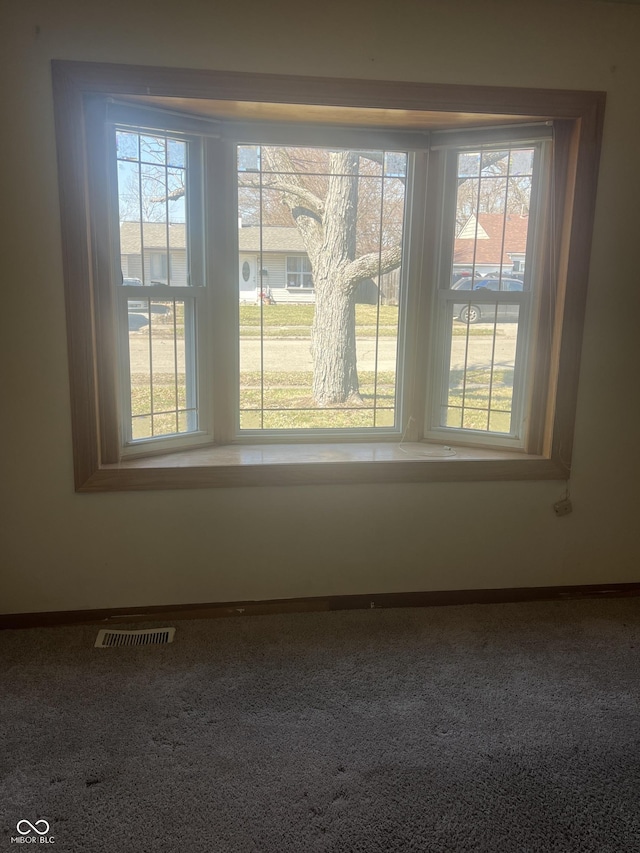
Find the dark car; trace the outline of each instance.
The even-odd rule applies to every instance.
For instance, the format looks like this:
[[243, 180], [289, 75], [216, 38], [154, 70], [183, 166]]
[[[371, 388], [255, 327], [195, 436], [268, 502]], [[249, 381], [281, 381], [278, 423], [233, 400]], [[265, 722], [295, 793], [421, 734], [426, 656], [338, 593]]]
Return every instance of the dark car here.
[[[501, 321], [517, 321], [520, 307], [514, 303], [498, 304], [497, 319], [495, 303], [481, 303], [475, 304], [469, 303], [454, 305], [454, 317], [465, 323], [472, 324], [482, 322], [492, 322], [496, 319]], [[523, 281], [515, 278], [475, 278], [463, 277], [452, 285], [452, 290], [494, 291], [499, 292], [522, 292], [524, 288]]]
[[[516, 279], [522, 281], [524, 280], [524, 272], [516, 272], [518, 271], [508, 272], [504, 269], [502, 273], [504, 279], [505, 278]], [[500, 277], [500, 270], [494, 270], [494, 271], [482, 274], [481, 278], [491, 278], [491, 279]]]
[[471, 278], [473, 275], [473, 271], [470, 269], [461, 269], [463, 270], [452, 271], [452, 285], [457, 283], [460, 279], [465, 278]]

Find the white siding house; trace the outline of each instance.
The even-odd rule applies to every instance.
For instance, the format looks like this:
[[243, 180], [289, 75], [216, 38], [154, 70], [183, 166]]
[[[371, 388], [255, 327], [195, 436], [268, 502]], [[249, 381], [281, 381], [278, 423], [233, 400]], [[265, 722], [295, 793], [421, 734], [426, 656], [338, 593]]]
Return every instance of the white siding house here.
[[276, 304], [288, 302], [314, 302], [314, 297], [311, 275], [303, 273], [303, 267], [309, 267], [308, 259], [297, 228], [282, 226], [244, 226], [239, 229], [239, 284], [241, 301], [256, 302], [261, 289], [275, 300]]
[[120, 245], [122, 278], [137, 278], [147, 285], [156, 282], [178, 286], [186, 286], [188, 282], [185, 231], [185, 225], [181, 223], [172, 224], [156, 223], [123, 222], [120, 226]]

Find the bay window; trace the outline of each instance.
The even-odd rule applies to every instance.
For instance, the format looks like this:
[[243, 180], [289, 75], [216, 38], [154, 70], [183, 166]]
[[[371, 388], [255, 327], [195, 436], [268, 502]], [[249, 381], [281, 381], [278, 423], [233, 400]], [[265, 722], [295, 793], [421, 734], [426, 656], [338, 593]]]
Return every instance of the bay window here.
[[357, 80], [341, 88], [333, 81], [186, 72], [55, 63], [55, 75], [77, 487], [86, 490], [273, 483], [567, 477], [593, 203], [602, 100], [598, 93], [530, 93], [393, 84], [404, 108], [384, 89]]

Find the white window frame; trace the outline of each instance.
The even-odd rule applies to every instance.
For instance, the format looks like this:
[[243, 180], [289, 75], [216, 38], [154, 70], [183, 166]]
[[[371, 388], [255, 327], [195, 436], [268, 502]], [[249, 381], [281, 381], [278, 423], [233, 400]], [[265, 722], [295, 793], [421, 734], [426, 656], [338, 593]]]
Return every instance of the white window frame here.
[[[374, 131], [357, 127], [347, 130], [315, 124], [311, 127], [296, 125], [275, 126], [267, 122], [221, 122], [219, 128], [222, 143], [211, 157], [211, 169], [237, 181], [237, 148], [268, 145], [396, 151], [407, 155], [405, 218], [406, 222], [401, 274], [398, 337], [398, 369], [396, 379], [395, 425], [374, 427], [285, 429], [241, 429], [239, 398], [239, 325], [237, 315], [227, 310], [227, 317], [233, 316], [234, 321], [229, 323], [224, 340], [216, 341], [217, 361], [233, 366], [234, 383], [221, 403], [221, 395], [217, 393], [214, 407], [219, 413], [215, 430], [216, 440], [231, 441], [236, 444], [279, 444], [286, 442], [306, 444], [319, 441], [325, 443], [354, 442], [398, 442], [402, 439], [405, 407], [403, 389], [408, 386], [401, 367], [406, 347], [406, 321], [408, 280], [412, 270], [417, 287], [417, 270], [422, 240], [410, 237], [408, 224], [413, 216], [412, 201], [415, 193], [412, 155], [425, 153], [426, 136], [422, 133], [391, 131]], [[218, 194], [218, 212], [228, 223], [238, 221], [237, 200], [237, 187], [234, 182], [233, 195], [229, 186]], [[231, 282], [230, 267], [226, 268], [218, 261], [216, 269], [224, 281]], [[227, 246], [239, 255], [238, 234], [228, 235]], [[291, 288], [295, 292], [314, 292], [311, 288]]]
[[[163, 122], [161, 112], [119, 105], [113, 118], [105, 118], [106, 153], [112, 239], [111, 244], [111, 282], [115, 315], [116, 389], [119, 417], [120, 455], [122, 459], [139, 457], [148, 453], [166, 452], [209, 444], [213, 439], [212, 409], [213, 403], [209, 391], [210, 385], [211, 337], [208, 320], [209, 289], [207, 285], [208, 272], [204, 261], [206, 222], [203, 194], [203, 153], [202, 137], [189, 132], [187, 124], [182, 128], [180, 121]], [[156, 134], [186, 142], [188, 151], [186, 172], [187, 188], [187, 203], [185, 229], [188, 286], [143, 284], [139, 286], [121, 285], [117, 171], [115, 138], [118, 130], [127, 132]], [[162, 435], [141, 439], [133, 439], [130, 383], [129, 314], [129, 300], [147, 304], [150, 320], [152, 300], [183, 302], [187, 408], [196, 408], [196, 414], [188, 416], [194, 422], [188, 432]], [[170, 245], [165, 252], [150, 251], [150, 274], [152, 253], [163, 254], [169, 263]], [[144, 270], [145, 246], [141, 245], [141, 263]], [[97, 111], [103, 106], [97, 101], [91, 108]]]
[[[86, 491], [299, 483], [501, 479], [564, 479], [570, 467], [579, 360], [605, 96], [601, 93], [553, 91], [283, 77], [179, 69], [143, 68], [57, 61], [53, 63], [67, 307], [76, 489]], [[145, 97], [155, 106], [159, 97], [222, 100], [292, 105], [303, 122], [308, 104], [312, 123], [300, 125], [298, 145], [318, 145], [313, 109], [343, 109], [350, 125], [361, 111], [373, 128], [382, 109], [394, 120], [408, 110], [433, 122], [451, 115], [505, 115], [505, 125], [522, 116], [521, 132], [526, 135], [527, 123], [553, 120], [557, 146], [549, 207], [553, 213], [544, 225], [553, 237], [544, 250], [542, 266], [552, 268], [552, 292], [541, 300], [537, 331], [544, 330], [531, 359], [533, 440], [522, 452], [457, 444], [449, 460], [438, 446], [414, 444], [424, 439], [427, 411], [425, 371], [433, 362], [425, 336], [430, 306], [414, 283], [432, 264], [437, 240], [428, 229], [423, 243], [421, 265], [410, 263], [404, 326], [409, 347], [403, 386], [418, 415], [403, 411], [403, 442], [384, 446], [377, 440], [349, 448], [350, 437], [325, 438], [342, 442], [339, 458], [287, 444], [272, 452], [254, 447], [233, 449], [234, 431], [226, 405], [237, 393], [232, 379], [238, 364], [211, 360], [212, 340], [230, 354], [235, 347], [228, 318], [237, 318], [237, 228], [206, 202], [204, 218], [216, 237], [202, 249], [210, 271], [214, 254], [220, 269], [232, 269], [233, 289], [221, 287], [215, 276], [206, 289], [208, 323], [203, 340], [217, 397], [224, 406], [212, 406], [206, 446], [179, 453], [155, 444], [156, 457], [122, 459], [122, 444], [112, 428], [118, 407], [116, 308], [114, 297], [114, 236], [103, 205], [110, 191], [104, 168], [104, 139], [90, 98]], [[212, 147], [227, 145], [215, 120], [193, 115], [176, 118], [183, 133], [191, 122], [197, 135], [206, 124], [205, 171], [210, 163]], [[414, 201], [409, 226], [412, 247], [430, 213]], [[285, 144], [284, 136], [282, 124], [260, 124], [262, 144]], [[371, 129], [366, 132], [369, 148], [405, 148], [384, 142], [385, 132]], [[235, 168], [233, 175], [214, 175], [213, 182], [224, 195], [235, 192]], [[344, 147], [362, 147], [357, 130], [343, 128]], [[163, 130], [172, 131], [170, 113], [160, 109]], [[418, 184], [424, 171], [423, 155], [415, 155]], [[240, 140], [246, 138], [239, 122], [233, 131]], [[443, 131], [452, 145], [456, 130]], [[105, 252], [105, 234], [111, 248]]]
[[[480, 446], [522, 449], [527, 445], [529, 416], [532, 403], [532, 359], [535, 346], [535, 325], [542, 291], [540, 269], [542, 258], [544, 218], [549, 199], [551, 131], [539, 128], [532, 130], [532, 141], [512, 140], [508, 130], [486, 131], [481, 146], [460, 145], [465, 134], [459, 133], [456, 147], [445, 148], [441, 200], [435, 200], [442, 217], [437, 226], [440, 239], [430, 271], [434, 284], [430, 297], [431, 311], [430, 337], [433, 342], [428, 375], [424, 438], [447, 443], [463, 442]], [[534, 167], [527, 239], [526, 287], [520, 292], [500, 292], [499, 303], [518, 305], [519, 311], [511, 417], [512, 429], [509, 434], [463, 428], [449, 427], [442, 424], [442, 412], [447, 394], [453, 323], [453, 307], [468, 301], [479, 305], [496, 303], [496, 292], [460, 291], [451, 289], [451, 271], [453, 267], [454, 226], [457, 178], [456, 160], [458, 153], [467, 150], [487, 151], [520, 148], [534, 148]]]
[[[212, 360], [233, 365], [234, 392], [223, 398], [210, 380], [205, 351], [192, 347], [192, 360], [206, 381], [199, 381], [197, 398], [202, 402], [204, 411], [216, 409], [219, 413], [217, 426], [237, 443], [325, 440], [400, 440], [417, 422], [413, 415], [425, 395], [428, 401], [424, 425], [417, 430], [416, 440], [457, 441], [495, 448], [519, 449], [525, 446], [526, 434], [521, 428], [530, 404], [530, 343], [532, 319], [531, 293], [501, 294], [500, 300], [520, 305], [512, 419], [519, 427], [513, 435], [439, 425], [440, 397], [446, 393], [447, 366], [451, 344], [451, 307], [464, 299], [449, 287], [452, 266], [453, 224], [457, 183], [454, 159], [464, 149], [465, 132], [459, 132], [456, 143], [433, 168], [437, 173], [424, 175], [414, 168], [417, 155], [428, 164], [429, 152], [422, 137], [411, 140], [415, 149], [407, 151], [405, 219], [415, 219], [424, 205], [438, 221], [425, 224], [441, 235], [434, 256], [436, 263], [419, 277], [415, 274], [425, 241], [425, 231], [406, 228], [403, 247], [402, 280], [400, 290], [395, 427], [282, 429], [256, 430], [240, 428], [238, 323], [226, 318], [236, 332], [219, 342], [211, 327], [209, 311], [197, 311], [198, 334], [193, 324], [193, 335], [198, 341], [211, 340]], [[241, 138], [233, 123], [219, 125], [221, 139], [203, 138], [210, 168], [202, 173], [194, 172], [203, 185], [200, 192], [190, 172], [188, 198], [205, 196], [212, 199], [216, 217], [238, 221], [237, 195], [213, 193], [208, 189], [212, 174], [236, 174], [237, 147], [264, 144], [262, 125], [244, 125]], [[175, 449], [218, 439], [218, 430], [206, 427], [186, 434], [133, 440], [131, 434], [128, 345], [125, 322], [126, 298], [120, 300], [125, 307], [119, 312], [122, 437], [122, 457], [144, 454], [145, 450]], [[410, 299], [431, 303], [431, 340], [435, 343], [429, 358], [431, 366], [425, 385], [412, 397], [407, 396], [408, 359], [417, 346], [411, 335], [422, 335], [421, 329], [408, 330], [405, 316]], [[119, 109], [118, 116], [129, 114], [133, 131], [161, 122], [162, 110], [154, 111], [148, 120], [144, 110]], [[233, 275], [205, 245], [205, 254], [212, 258], [213, 267], [205, 271], [204, 279], [212, 280], [216, 268], [223, 288], [234, 286]], [[485, 131], [483, 149], [508, 148], [512, 143], [508, 130]], [[212, 231], [193, 207], [189, 230], [201, 240]], [[318, 127], [313, 129], [319, 146], [329, 145], [333, 136], [338, 146], [341, 137], [333, 129]], [[539, 168], [530, 205], [535, 212], [547, 170]], [[536, 212], [528, 239], [532, 259], [535, 254], [535, 237], [540, 217]], [[283, 144], [296, 145], [296, 128], [281, 130]], [[390, 134], [385, 142], [389, 149], [401, 150], [399, 144], [408, 139]], [[170, 295], [166, 288], [144, 288], [143, 297]], [[361, 140], [361, 149], [370, 148], [367, 130], [356, 130], [351, 133]], [[496, 300], [493, 294], [474, 293], [474, 302], [492, 303]], [[542, 142], [518, 141], [521, 148], [535, 146], [541, 157]], [[534, 139], [551, 135], [545, 127], [530, 131]], [[439, 186], [441, 197], [432, 201], [426, 196]], [[199, 139], [185, 136], [194, 150], [199, 150]], [[205, 295], [207, 287], [184, 291]], [[172, 116], [173, 127], [180, 128], [180, 119]], [[119, 287], [119, 296], [125, 297], [129, 289]], [[301, 287], [292, 289], [301, 292], [311, 290]], [[223, 345], [233, 343], [233, 351]], [[127, 127], [120, 120], [119, 129]]]

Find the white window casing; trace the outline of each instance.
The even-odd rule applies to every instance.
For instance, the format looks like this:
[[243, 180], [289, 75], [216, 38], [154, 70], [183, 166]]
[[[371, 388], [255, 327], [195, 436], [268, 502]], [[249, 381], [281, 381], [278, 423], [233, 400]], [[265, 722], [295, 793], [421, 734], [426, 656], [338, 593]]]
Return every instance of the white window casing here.
[[[416, 142], [425, 143], [425, 134], [368, 134], [364, 131], [335, 132], [314, 128], [314, 139], [327, 146], [335, 135], [337, 141], [379, 142], [412, 142], [406, 184], [406, 220], [400, 293], [395, 428], [381, 429], [310, 429], [302, 436], [279, 430], [238, 432], [237, 237], [237, 197], [235, 193], [236, 144], [286, 138], [283, 129], [242, 124], [242, 137], [235, 126], [186, 120], [183, 133], [179, 115], [116, 106], [110, 108], [110, 127], [142, 133], [146, 130], [188, 142], [186, 231], [189, 287], [133, 286], [119, 285], [121, 246], [112, 246], [113, 271], [112, 280], [116, 295], [119, 420], [123, 457], [236, 440], [333, 439], [337, 437], [363, 440], [375, 432], [376, 439], [462, 441], [490, 446], [521, 448], [525, 446], [529, 397], [530, 358], [535, 336], [537, 260], [541, 253], [543, 211], [547, 196], [550, 127], [519, 128], [433, 134], [433, 148], [442, 155], [432, 159], [431, 169], [440, 168], [443, 174], [426, 179], [427, 149], [420, 150]], [[528, 145], [536, 150], [530, 209], [526, 273], [529, 288], [520, 293], [500, 293], [500, 304], [518, 306], [519, 312], [511, 424], [508, 434], [445, 426], [441, 416], [452, 343], [452, 306], [466, 300], [467, 291], [453, 292], [450, 286], [452, 262], [457, 153], [463, 149], [484, 150]], [[134, 438], [132, 428], [129, 351], [128, 300], [160, 300], [169, 298], [183, 304], [187, 409], [197, 408], [197, 416], [191, 415], [187, 431], [174, 435]], [[418, 327], [407, 319], [408, 309], [429, 304], [429, 326]], [[474, 304], [496, 304], [495, 294], [473, 292]], [[291, 141], [308, 140], [309, 129], [291, 130]], [[426, 355], [428, 371], [415, 363], [425, 351], [424, 337], [430, 341]], [[221, 370], [210, 369], [215, 365], [227, 365], [226, 377], [221, 379]], [[304, 278], [304, 257], [300, 256], [300, 270], [294, 274]], [[117, 209], [117, 190], [111, 190], [112, 205]], [[441, 192], [438, 200], [425, 197], [431, 192]], [[436, 249], [425, 258], [425, 245]]]

